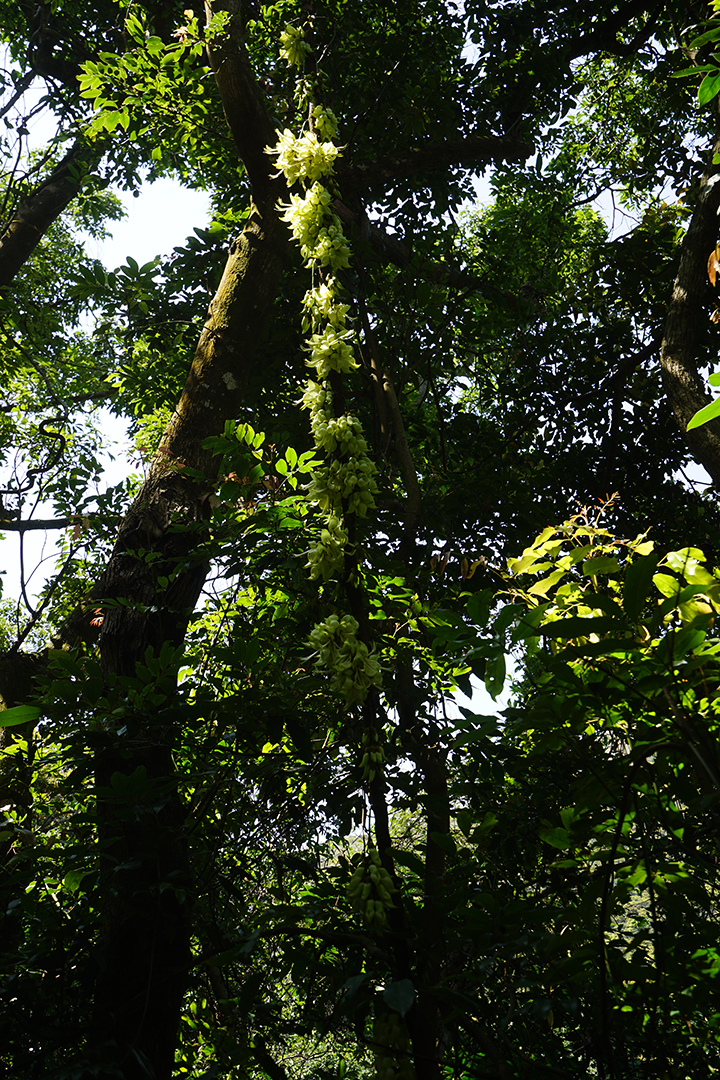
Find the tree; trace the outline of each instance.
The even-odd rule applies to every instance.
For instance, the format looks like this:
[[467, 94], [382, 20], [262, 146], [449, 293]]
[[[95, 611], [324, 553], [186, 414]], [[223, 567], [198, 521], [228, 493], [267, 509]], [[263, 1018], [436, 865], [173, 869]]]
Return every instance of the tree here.
[[[706, 400], [697, 367], [717, 351], [706, 262], [716, 243], [714, 112], [697, 108], [692, 80], [669, 77], [705, 58], [692, 44], [706, 11], [665, 5], [449, 5], [430, 0], [354, 5], [335, 3], [207, 4], [205, 18], [169, 5], [24, 5], [3, 9], [3, 34], [12, 60], [6, 116], [32, 79], [42, 79], [59, 134], [19, 172], [15, 136], [6, 136], [6, 220], [0, 241], [5, 386], [3, 530], [32, 529], [31, 501], [38, 492], [67, 532], [58, 574], [24, 622], [7, 615], [0, 676], [3, 716], [3, 1065], [8, 1076], [360, 1076], [370, 1065], [389, 1076], [692, 1075], [717, 1069], [715, 828], [718, 783], [712, 626], [717, 606], [715, 501], [676, 478], [692, 457], [718, 475], [715, 427], [682, 438], [689, 418]], [[106, 188], [167, 174], [212, 192], [214, 219], [169, 256], [109, 271], [87, 256], [73, 228], [98, 229], [119, 210]], [[128, 419], [145, 472], [98, 498], [98, 403]], [[521, 675], [504, 722], [468, 711], [451, 721], [446, 701], [475, 674], [497, 696], [512, 647]], [[603, 192], [618, 192], [637, 225], [615, 241], [590, 203]], [[493, 204], [458, 218], [474, 169], [493, 165]], [[565, 520], [573, 499], [604, 509]]]

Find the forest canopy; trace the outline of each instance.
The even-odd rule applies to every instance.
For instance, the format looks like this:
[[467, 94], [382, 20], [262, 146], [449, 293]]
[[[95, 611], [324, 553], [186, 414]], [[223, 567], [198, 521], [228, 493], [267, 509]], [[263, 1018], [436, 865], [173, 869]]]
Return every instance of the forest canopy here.
[[[602, 1077], [684, 1080], [720, 1075], [718, 879], [720, 612], [720, 424], [707, 381], [718, 360], [720, 4], [495, 0], [207, 2], [203, 9], [151, 2], [33, 3], [2, 4], [0, 294], [0, 532], [19, 542], [19, 596], [0, 595], [0, 1075], [12, 1080], [240, 1080], [445, 1080]], [[104, 266], [93, 246], [123, 214], [119, 193], [137, 193], [160, 177], [209, 196], [211, 220], [186, 222], [186, 241], [147, 262]], [[108, 420], [128, 430], [135, 448], [119, 484], [104, 481]], [[54, 537], [58, 559], [38, 594], [22, 541], [39, 531]], [[478, 205], [473, 182], [483, 175], [491, 195]], [[31, 134], [42, 115], [45, 145]]]

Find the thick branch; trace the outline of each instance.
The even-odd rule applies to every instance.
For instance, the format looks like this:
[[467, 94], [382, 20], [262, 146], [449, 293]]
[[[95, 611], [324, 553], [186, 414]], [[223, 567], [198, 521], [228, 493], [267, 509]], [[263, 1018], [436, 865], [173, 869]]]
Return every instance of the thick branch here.
[[509, 161], [525, 161], [534, 151], [533, 146], [527, 142], [503, 136], [476, 136], [411, 149], [395, 155], [389, 155], [367, 162], [341, 164], [337, 170], [338, 183], [347, 188], [382, 183], [388, 184], [419, 172], [456, 166], [475, 167], [482, 163]]
[[0, 288], [8, 285], [33, 252], [49, 227], [61, 214], [81, 189], [87, 175], [98, 163], [102, 155], [96, 147], [89, 147], [83, 140], [77, 140], [53, 172], [31, 193], [20, 200], [12, 218], [4, 227], [0, 237]]
[[74, 515], [69, 517], [54, 519], [38, 519], [16, 520], [5, 517], [0, 509], [0, 532], [17, 532], [22, 533], [30, 531], [41, 531], [67, 528], [72, 526], [79, 525], [86, 521], [109, 523], [118, 520], [105, 517], [100, 518], [96, 515]]
[[[95, 593], [112, 602], [105, 605], [100, 643], [102, 670], [109, 677], [133, 675], [145, 651], [180, 646], [207, 573], [206, 536], [207, 493], [218, 464], [202, 442], [222, 430], [226, 420], [236, 418], [257, 344], [274, 300], [287, 251], [287, 231], [271, 210], [265, 218], [255, 209], [242, 235], [234, 245], [202, 334], [183, 395], [165, 435], [149, 475], [124, 522], [109, 563]], [[175, 1032], [186, 981], [189, 949], [189, 911], [182, 892], [189, 875], [182, 824], [187, 810], [175, 792], [159, 814], [143, 815], [140, 833], [133, 817], [119, 821], [114, 803], [103, 796], [116, 772], [127, 776], [142, 768], [149, 783], [167, 786], [174, 770], [167, 718], [137, 715], [125, 725], [136, 737], [109, 734], [95, 756], [101, 839], [108, 841], [104, 856], [108, 869], [115, 867], [94, 1001], [92, 1046], [116, 1045], [128, 1080], [141, 1080], [143, 1055], [152, 1065], [159, 1080], [168, 1080], [172, 1074]], [[169, 890], [157, 898], [158, 882], [177, 881], [179, 891]]]
[[[564, 51], [567, 60], [600, 52], [605, 52], [618, 56], [633, 56], [650, 38], [655, 28], [658, 10], [662, 7], [661, 3], [648, 4], [647, 0], [632, 0], [613, 14], [603, 14], [590, 29], [578, 34], [569, 41]], [[618, 34], [627, 27], [632, 20], [643, 15], [648, 16], [644, 26], [638, 30], [630, 42], [618, 41]]]
[[[682, 245], [679, 268], [666, 321], [661, 353], [663, 384], [676, 419], [695, 458], [710, 474], [716, 486], [720, 486], [720, 419], [687, 432], [687, 424], [694, 414], [711, 400], [698, 369], [698, 353], [708, 316], [706, 302], [708, 289], [707, 266], [709, 256], [716, 244], [718, 233], [717, 217], [720, 206], [720, 167], [711, 164], [703, 177], [698, 200]], [[713, 157], [720, 152], [720, 138], [713, 147]]]
[[388, 963], [388, 953], [377, 945], [368, 935], [361, 933], [312, 929], [292, 923], [290, 924], [283, 924], [261, 931], [261, 935], [264, 939], [279, 936], [301, 936], [332, 944], [356, 945], [362, 948], [371, 956], [385, 963]]
[[[179, 645], [208, 570], [201, 557], [203, 524], [208, 507], [205, 498], [216, 476], [218, 460], [203, 444], [207, 438], [222, 432], [226, 421], [239, 416], [254, 355], [273, 304], [288, 251], [288, 231], [272, 210], [264, 217], [254, 208], [242, 234], [234, 243], [204, 327], [181, 399], [165, 432], [149, 474], [122, 525], [116, 546], [99, 588], [100, 594], [123, 603], [108, 610], [103, 626], [101, 653], [105, 670], [131, 674], [148, 645], [159, 648], [165, 640]], [[173, 575], [164, 593], [158, 588], [158, 580]], [[135, 557], [136, 548], [146, 553], [141, 561]]]
[[[289, 234], [274, 209], [285, 188], [283, 179], [271, 176], [272, 164], [264, 149], [275, 138], [240, 37], [239, 18], [235, 14], [230, 35], [211, 55], [226, 116], [253, 186], [255, 204], [242, 234], [233, 244], [196, 351], [183, 394], [167, 428], [149, 474], [121, 527], [109, 564], [94, 593], [106, 599], [100, 644], [102, 671], [110, 678], [134, 674], [137, 662], [150, 650], [180, 646], [207, 573], [207, 495], [218, 467], [217, 458], [202, 444], [238, 416], [255, 352], [273, 304], [288, 251]], [[106, 896], [106, 920], [94, 1005], [92, 1047], [115, 1045], [127, 1080], [140, 1080], [147, 1059], [158, 1080], [170, 1080], [176, 1027], [186, 982], [189, 947], [189, 911], [183, 890], [189, 877], [182, 824], [187, 809], [175, 791], [159, 813], [140, 814], [141, 832], [132, 817], [119, 819], [113, 801], [104, 796], [114, 774], [130, 775], [141, 769], [148, 782], [166, 790], [175, 772], [167, 717], [136, 714], [114, 735], [108, 731], [95, 757], [99, 834], [107, 843], [103, 857], [114, 878]], [[171, 880], [176, 884], [158, 899], [158, 882]]]

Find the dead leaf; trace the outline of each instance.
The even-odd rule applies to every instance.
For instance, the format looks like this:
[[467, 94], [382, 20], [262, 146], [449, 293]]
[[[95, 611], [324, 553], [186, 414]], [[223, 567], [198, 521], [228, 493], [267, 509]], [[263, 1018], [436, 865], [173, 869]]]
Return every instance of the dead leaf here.
[[720, 269], [720, 252], [718, 246], [716, 247], [709, 256], [707, 268], [708, 270], [708, 275], [711, 285], [715, 286], [716, 282], [717, 274]]

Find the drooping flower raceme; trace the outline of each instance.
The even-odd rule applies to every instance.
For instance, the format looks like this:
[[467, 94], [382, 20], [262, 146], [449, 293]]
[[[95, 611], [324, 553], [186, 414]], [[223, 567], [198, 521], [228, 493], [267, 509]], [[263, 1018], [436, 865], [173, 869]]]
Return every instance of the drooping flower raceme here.
[[310, 572], [311, 579], [320, 578], [327, 579], [336, 575], [342, 571], [344, 563], [344, 551], [348, 536], [343, 527], [340, 519], [331, 515], [326, 521], [317, 543], [310, 548], [306, 567]]
[[310, 645], [318, 653], [318, 662], [332, 672], [331, 687], [344, 696], [350, 704], [364, 701], [371, 686], [380, 684], [380, 665], [365, 644], [357, 639], [358, 623], [352, 616], [333, 614], [314, 628], [310, 636]]
[[298, 139], [287, 128], [279, 137], [278, 145], [270, 150], [277, 158], [278, 170], [284, 174], [289, 184], [295, 184], [299, 179], [317, 181], [332, 172], [335, 160], [339, 154], [338, 148], [331, 142], [320, 142], [314, 133], [307, 133]]
[[312, 110], [313, 120], [314, 126], [318, 132], [328, 140], [332, 140], [337, 136], [338, 128], [338, 123], [337, 118], [332, 110], [321, 105], [315, 105]]
[[307, 361], [308, 365], [317, 369], [318, 379], [323, 382], [327, 379], [330, 372], [347, 373], [356, 370], [357, 366], [353, 348], [350, 342], [354, 341], [354, 331], [347, 329], [340, 329], [330, 323], [322, 333], [311, 335], [308, 344], [311, 357]]
[[309, 44], [304, 41], [302, 30], [289, 24], [280, 35], [280, 55], [292, 66], [302, 67], [306, 57], [310, 50]]
[[[374, 496], [377, 492], [376, 467], [370, 458], [360, 419], [351, 414], [335, 416], [331, 380], [354, 371], [358, 367], [354, 351], [355, 332], [348, 324], [349, 304], [343, 302], [338, 274], [350, 266], [350, 250], [339, 218], [332, 208], [333, 197], [323, 182], [331, 176], [340, 152], [332, 140], [337, 136], [337, 119], [331, 109], [315, 104], [311, 108], [311, 130], [297, 138], [289, 129], [279, 133], [277, 146], [268, 149], [290, 186], [300, 186], [303, 193], [290, 192], [290, 201], [281, 207], [283, 220], [288, 223], [306, 264], [318, 275], [319, 283], [305, 294], [303, 329], [309, 332], [307, 365], [314, 370], [302, 397], [302, 406], [308, 409], [316, 447], [326, 456], [323, 464], [312, 473], [307, 489], [309, 499], [317, 505], [323, 520], [319, 538], [308, 553], [307, 568], [312, 579], [341, 578], [345, 573], [350, 535], [345, 520], [347, 516], [364, 517], [374, 506]], [[332, 615], [312, 631], [310, 643], [317, 654], [317, 664], [331, 671], [331, 687], [351, 704], [363, 702], [372, 685], [380, 685], [380, 667], [375, 657], [357, 637], [358, 624], [350, 615]], [[299, 29], [289, 25], [281, 37], [281, 54], [292, 64], [303, 65], [308, 48]]]

